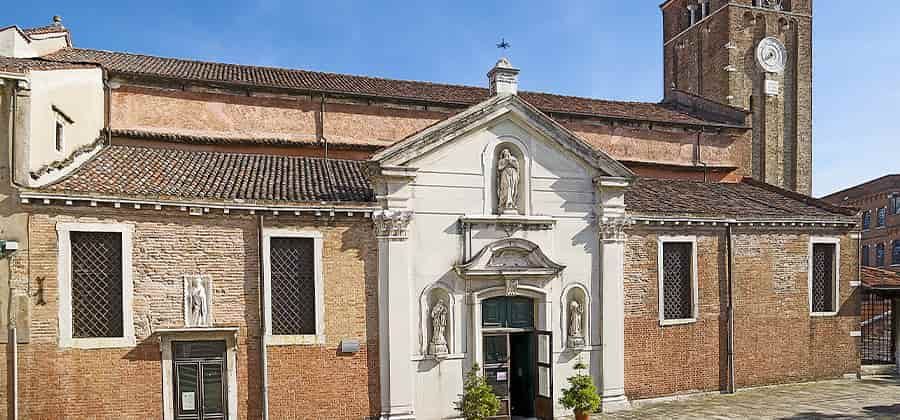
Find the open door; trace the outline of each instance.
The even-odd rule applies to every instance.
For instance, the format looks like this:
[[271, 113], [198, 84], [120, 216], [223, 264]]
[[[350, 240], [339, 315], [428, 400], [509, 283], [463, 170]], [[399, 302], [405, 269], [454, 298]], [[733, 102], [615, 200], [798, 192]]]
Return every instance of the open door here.
[[553, 412], [553, 399], [552, 346], [552, 332], [548, 331], [534, 331], [536, 355], [535, 360], [535, 369], [537, 376], [537, 385], [535, 388], [535, 414], [539, 419], [550, 420], [554, 419]]

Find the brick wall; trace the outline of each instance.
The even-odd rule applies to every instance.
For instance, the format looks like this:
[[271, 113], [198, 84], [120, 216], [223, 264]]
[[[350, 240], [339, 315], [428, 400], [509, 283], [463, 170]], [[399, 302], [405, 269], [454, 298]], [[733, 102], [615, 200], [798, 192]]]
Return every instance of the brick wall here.
[[[631, 398], [646, 398], [688, 392], [722, 390], [727, 386], [727, 263], [725, 229], [653, 229], [638, 227], [630, 231], [626, 247], [625, 278], [626, 313], [625, 348], [626, 394]], [[858, 297], [848, 282], [856, 280], [856, 242], [841, 232], [816, 232], [815, 236], [841, 236], [840, 313], [834, 317], [809, 317], [808, 274], [809, 232], [734, 228], [735, 367], [737, 386], [743, 387], [836, 377], [857, 371], [859, 364], [856, 338], [850, 337], [850, 332], [858, 329]], [[657, 240], [659, 235], [697, 235], [699, 314], [697, 323], [660, 327], [658, 317], [658, 297]]]
[[[42, 279], [45, 305], [35, 305], [36, 297], [32, 300], [32, 343], [20, 347], [20, 405], [23, 418], [51, 418], [80, 417], [89, 412], [96, 418], [159, 418], [162, 407], [159, 340], [151, 333], [159, 328], [183, 326], [182, 274], [210, 274], [214, 284], [213, 313], [215, 326], [239, 326], [237, 364], [239, 418], [259, 418], [260, 404], [258, 269], [256, 217], [247, 215], [223, 215], [189, 216], [185, 213], [148, 210], [80, 209], [37, 208], [29, 223], [31, 242], [30, 288], [33, 295], [38, 291], [38, 279]], [[362, 217], [332, 221], [292, 216], [267, 218], [267, 227], [315, 229], [324, 234], [325, 324], [326, 344], [322, 346], [282, 346], [269, 348], [270, 408], [273, 418], [322, 418], [338, 412], [338, 418], [361, 418], [378, 413], [377, 328], [377, 249], [370, 221]], [[134, 225], [133, 267], [134, 285], [134, 322], [138, 345], [130, 349], [60, 349], [57, 345], [58, 335], [57, 251], [56, 222], [76, 222], [125, 223]], [[343, 338], [359, 339], [362, 350], [355, 355], [338, 355], [337, 346]]]

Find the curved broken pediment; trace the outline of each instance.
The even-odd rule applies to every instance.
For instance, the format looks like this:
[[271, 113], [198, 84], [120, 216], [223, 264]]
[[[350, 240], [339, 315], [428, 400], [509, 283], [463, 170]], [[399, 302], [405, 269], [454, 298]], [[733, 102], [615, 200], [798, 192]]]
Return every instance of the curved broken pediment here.
[[507, 238], [492, 243], [486, 246], [469, 261], [463, 264], [458, 264], [454, 268], [458, 275], [464, 278], [492, 278], [507, 277], [549, 279], [559, 274], [566, 267], [552, 261], [543, 253], [538, 245], [525, 239], [515, 238]]

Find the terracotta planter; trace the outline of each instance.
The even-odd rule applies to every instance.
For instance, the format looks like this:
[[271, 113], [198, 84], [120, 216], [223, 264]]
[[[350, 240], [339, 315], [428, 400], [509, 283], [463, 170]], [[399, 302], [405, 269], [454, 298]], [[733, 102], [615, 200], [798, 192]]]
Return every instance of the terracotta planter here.
[[575, 419], [578, 420], [589, 420], [590, 416], [590, 413], [586, 411], [582, 411], [578, 410], [579, 411], [575, 411]]

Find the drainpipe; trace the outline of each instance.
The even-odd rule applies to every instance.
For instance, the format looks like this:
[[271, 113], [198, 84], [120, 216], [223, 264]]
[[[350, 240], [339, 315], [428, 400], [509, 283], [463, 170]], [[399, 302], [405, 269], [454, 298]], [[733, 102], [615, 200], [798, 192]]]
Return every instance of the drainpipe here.
[[260, 320], [260, 352], [261, 374], [261, 390], [262, 412], [262, 420], [269, 420], [268, 391], [267, 347], [265, 317], [265, 294], [263, 265], [263, 242], [264, 216], [260, 214], [257, 218], [258, 250], [259, 276], [258, 276]]
[[733, 238], [732, 225], [728, 223], [726, 230], [727, 274], [728, 291], [727, 314], [728, 319], [727, 332], [727, 348], [728, 380], [727, 393], [733, 394], [736, 390], [735, 377], [734, 333], [734, 290], [733, 267], [734, 263], [733, 248]]
[[[11, 255], [7, 255], [5, 259], [8, 271], [7, 273], [8, 291], [7, 321], [8, 325], [7, 350], [7, 418], [11, 420], [18, 420], [18, 342], [16, 314], [16, 301], [15, 284], [13, 280]], [[10, 92], [10, 130], [8, 143], [9, 163], [9, 182], [14, 192], [18, 186], [15, 180], [15, 143], [18, 98], [18, 80], [12, 80]]]

